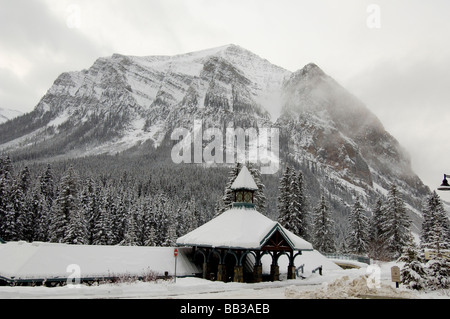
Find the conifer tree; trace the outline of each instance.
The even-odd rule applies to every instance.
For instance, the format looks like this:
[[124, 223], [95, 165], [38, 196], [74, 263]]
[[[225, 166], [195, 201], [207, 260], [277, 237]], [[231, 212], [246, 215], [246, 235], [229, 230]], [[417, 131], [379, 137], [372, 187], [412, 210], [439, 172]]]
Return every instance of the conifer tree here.
[[427, 287], [432, 290], [441, 289], [446, 289], [450, 288], [450, 261], [445, 257], [439, 254], [431, 260], [429, 260], [426, 266], [427, 268]]
[[314, 211], [313, 218], [313, 240], [314, 248], [319, 251], [325, 253], [332, 253], [336, 251], [334, 233], [334, 222], [331, 218], [327, 202], [326, 201], [324, 195], [322, 195], [319, 203]]
[[268, 212], [266, 212], [267, 205], [266, 203], [267, 199], [265, 193], [265, 185], [262, 183], [260, 170], [256, 167], [256, 165], [251, 163], [247, 163], [247, 167], [255, 182], [258, 188], [259, 189], [255, 191], [254, 196], [255, 209], [259, 212], [264, 215]]
[[303, 179], [303, 175], [300, 171], [296, 173], [296, 171], [286, 167], [285, 171], [280, 182], [278, 201], [279, 215], [278, 221], [282, 225], [295, 234], [305, 239], [309, 239], [309, 220], [306, 198], [304, 191]]
[[73, 167], [74, 166], [70, 166], [62, 178], [60, 186], [60, 191], [52, 210], [52, 215], [50, 221], [49, 236], [51, 241], [61, 243], [65, 241], [68, 224], [72, 214], [77, 212], [80, 208], [80, 204], [78, 191], [79, 185], [78, 176]]
[[3, 230], [4, 240], [15, 241], [22, 240], [23, 226], [26, 221], [24, 220], [28, 217], [28, 213], [26, 210], [26, 206], [24, 202], [24, 195], [21, 188], [19, 183], [13, 179], [12, 182], [13, 184], [10, 190], [9, 197], [7, 197], [7, 202], [4, 216], [3, 225], [4, 229]]
[[221, 199], [220, 198], [218, 202], [216, 205], [216, 212], [215, 217], [218, 216], [224, 212], [232, 207], [232, 203], [234, 202], [234, 193], [231, 187], [239, 173], [242, 168], [242, 164], [237, 162], [234, 166], [230, 171], [228, 175], [228, 181], [225, 187], [224, 194]]
[[47, 167], [45, 172], [40, 178], [40, 186], [41, 192], [44, 197], [44, 198], [49, 204], [50, 208], [54, 198], [54, 193], [55, 189], [54, 180], [52, 169], [50, 164], [47, 164]]
[[441, 200], [435, 190], [428, 197], [426, 203], [426, 207], [423, 213], [423, 218], [421, 236], [421, 242], [422, 248], [428, 248], [437, 250], [450, 248], [450, 224], [449, 219], [445, 211]]
[[127, 246], [136, 246], [138, 245], [137, 240], [137, 236], [136, 232], [137, 226], [135, 218], [135, 212], [133, 211], [129, 211], [126, 221], [126, 225], [124, 233], [124, 237], [122, 241], [121, 240], [120, 245]]
[[368, 217], [366, 216], [358, 197], [355, 202], [353, 208], [348, 217], [349, 233], [347, 239], [348, 249], [353, 253], [362, 255], [367, 253], [369, 244], [369, 235], [368, 230], [369, 224]]
[[292, 175], [290, 167], [286, 166], [280, 181], [278, 189], [279, 189], [277, 206], [278, 210], [278, 222], [285, 227], [288, 227], [289, 219], [289, 209], [291, 193], [291, 185]]
[[401, 256], [398, 261], [401, 262], [405, 262], [401, 270], [401, 278], [402, 282], [407, 288], [417, 290], [421, 290], [426, 288], [427, 282], [427, 274], [419, 255], [418, 249], [412, 240], [404, 248], [403, 252]]
[[369, 246], [369, 257], [379, 260], [384, 260], [386, 261], [390, 259], [390, 255], [386, 246], [383, 240], [383, 234], [385, 233], [385, 229], [383, 227], [386, 223], [385, 224], [386, 216], [385, 207], [383, 201], [380, 196], [377, 200], [372, 212], [369, 222], [369, 239], [370, 237]]
[[94, 226], [93, 241], [93, 245], [109, 245], [112, 241], [112, 235], [111, 228], [112, 222], [110, 217], [110, 212], [107, 206], [107, 200], [104, 196], [99, 206], [99, 213]]
[[401, 254], [404, 246], [406, 246], [410, 240], [411, 234], [409, 229], [411, 222], [407, 214], [405, 205], [396, 186], [393, 183], [390, 188], [386, 205], [386, 219], [382, 226], [385, 232], [381, 237], [390, 253], [392, 258], [398, 258]]
[[70, 213], [65, 235], [64, 242], [69, 244], [80, 245], [84, 245], [88, 244], [87, 225], [86, 218], [84, 212], [84, 210], [80, 208], [80, 209], [74, 211]]

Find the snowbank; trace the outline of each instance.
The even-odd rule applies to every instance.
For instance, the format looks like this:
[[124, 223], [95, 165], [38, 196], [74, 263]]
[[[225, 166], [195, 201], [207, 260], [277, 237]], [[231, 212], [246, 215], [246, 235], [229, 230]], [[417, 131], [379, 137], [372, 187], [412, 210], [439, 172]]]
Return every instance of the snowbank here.
[[[149, 272], [162, 276], [166, 271], [173, 276], [175, 265], [175, 259], [173, 255], [174, 248], [168, 247], [107, 246], [72, 245], [37, 242], [30, 243], [22, 242], [9, 242], [0, 246], [0, 277], [20, 279], [65, 278], [73, 274], [74, 268], [68, 266], [73, 265], [79, 266], [81, 278], [105, 276], [130, 275], [139, 276]], [[190, 262], [187, 256], [190, 249], [186, 248], [180, 248], [177, 263], [177, 276], [188, 276], [202, 271]]]
[[352, 280], [348, 276], [344, 276], [335, 280], [334, 282], [330, 283], [324, 282], [321, 288], [309, 291], [302, 291], [297, 287], [293, 286], [286, 288], [285, 295], [287, 298], [310, 299], [343, 299], [366, 298], [390, 298], [394, 299], [401, 298], [413, 298], [413, 294], [411, 292], [394, 288], [381, 282], [377, 287], [375, 284], [368, 282], [368, 276], [364, 275]]

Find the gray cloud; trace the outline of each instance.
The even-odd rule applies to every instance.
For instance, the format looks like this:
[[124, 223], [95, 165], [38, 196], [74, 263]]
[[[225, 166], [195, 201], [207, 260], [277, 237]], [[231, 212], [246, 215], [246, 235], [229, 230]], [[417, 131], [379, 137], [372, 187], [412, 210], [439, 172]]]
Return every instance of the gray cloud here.
[[[151, 0], [0, 0], [0, 107], [30, 111], [61, 72], [89, 68], [97, 57], [118, 53], [136, 55], [178, 54], [233, 43], [243, 46], [274, 63], [293, 71], [300, 69], [309, 62], [314, 62], [364, 102], [379, 117], [386, 127], [406, 148], [411, 155], [413, 167], [424, 181], [432, 188], [439, 182], [445, 170], [450, 174], [450, 145], [448, 141], [450, 69], [450, 44], [448, 40], [450, 2], [446, 0], [433, 0], [431, 4], [420, 0], [319, 0], [315, 1], [281, 0], [276, 2], [267, 0]], [[367, 28], [367, 5], [377, 3], [381, 9], [381, 29]], [[72, 4], [79, 6], [81, 15], [81, 28], [67, 27], [67, 7]], [[450, 195], [441, 195], [449, 201]]]
[[0, 105], [9, 108], [16, 108], [26, 112], [31, 110], [60, 73], [64, 71], [76, 70], [88, 67], [98, 57], [108, 51], [104, 49], [104, 45], [99, 45], [93, 42], [77, 30], [68, 28], [63, 19], [57, 19], [42, 1], [12, 0], [1, 0], [0, 20], [2, 25], [0, 29], [0, 43], [2, 43], [0, 54], [16, 60], [13, 70], [23, 69], [23, 75], [3, 69], [0, 73], [0, 81], [8, 85], [8, 90], [4, 89], [0, 97]]

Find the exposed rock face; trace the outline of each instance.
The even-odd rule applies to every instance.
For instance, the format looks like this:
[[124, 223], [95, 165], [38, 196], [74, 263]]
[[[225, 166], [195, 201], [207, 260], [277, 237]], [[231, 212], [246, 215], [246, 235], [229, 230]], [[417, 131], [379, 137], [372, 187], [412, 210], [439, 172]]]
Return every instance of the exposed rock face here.
[[[98, 59], [90, 69], [77, 72], [68, 72], [60, 75], [32, 112], [0, 126], [0, 152], [19, 152], [22, 156], [36, 159], [55, 156], [74, 157], [96, 154], [121, 152], [146, 142], [158, 148], [176, 127], [191, 127], [195, 119], [202, 119], [205, 127], [278, 127], [280, 131], [280, 151], [282, 163], [290, 163], [304, 170], [313, 194], [327, 192], [341, 209], [348, 207], [357, 194], [365, 198], [374, 198], [376, 194], [385, 192], [391, 182], [395, 182], [404, 194], [411, 207], [418, 207], [422, 197], [429, 190], [412, 171], [409, 159], [397, 141], [383, 127], [380, 121], [358, 100], [316, 65], [312, 63], [295, 72], [288, 71], [236, 45], [227, 46], [175, 56], [134, 57], [116, 54], [111, 57]], [[271, 113], [282, 114], [277, 118], [271, 118]]]

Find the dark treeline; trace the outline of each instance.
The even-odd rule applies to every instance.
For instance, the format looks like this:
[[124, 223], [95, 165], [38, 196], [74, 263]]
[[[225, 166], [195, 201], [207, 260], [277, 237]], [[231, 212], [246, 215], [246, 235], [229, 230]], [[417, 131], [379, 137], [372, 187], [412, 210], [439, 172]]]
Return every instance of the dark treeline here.
[[176, 238], [206, 222], [214, 216], [216, 202], [223, 194], [223, 189], [227, 179], [228, 167], [204, 169], [202, 166], [165, 164], [159, 161], [157, 165], [144, 156], [105, 156], [100, 156], [46, 163], [31, 163], [19, 162], [13, 163], [9, 157], [5, 156], [0, 159], [0, 237], [7, 241], [23, 240], [28, 241], [43, 241], [78, 244], [115, 245], [147, 245], [158, 246], [173, 245]]

